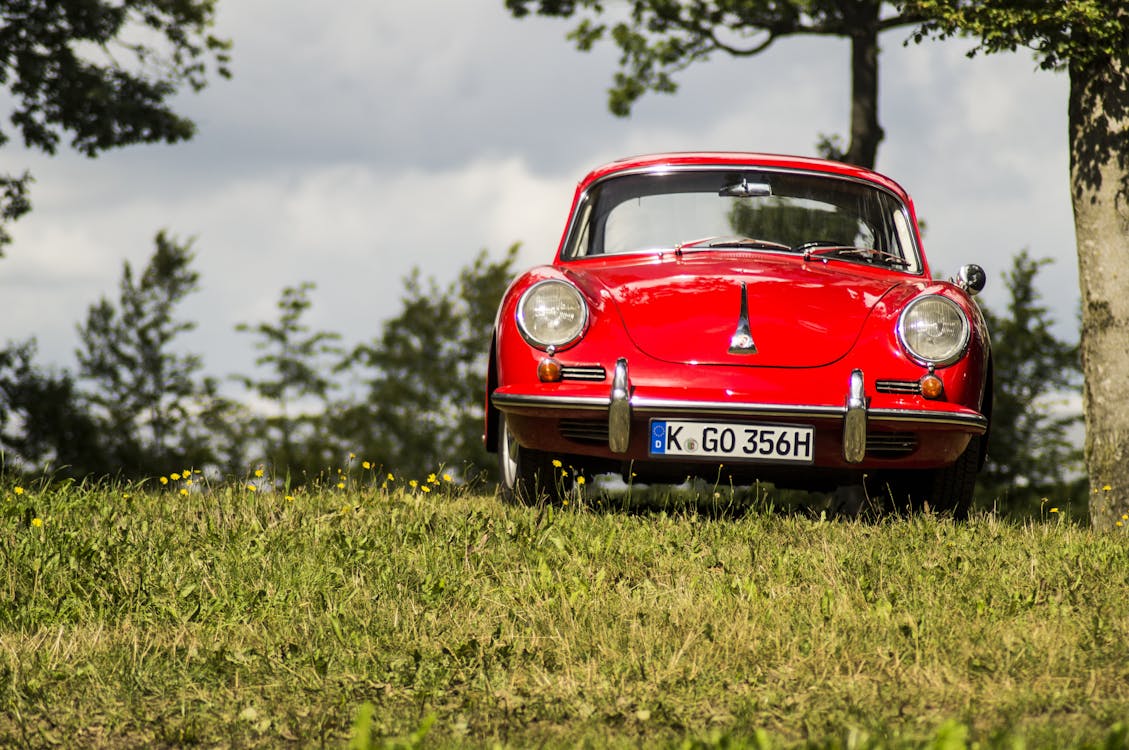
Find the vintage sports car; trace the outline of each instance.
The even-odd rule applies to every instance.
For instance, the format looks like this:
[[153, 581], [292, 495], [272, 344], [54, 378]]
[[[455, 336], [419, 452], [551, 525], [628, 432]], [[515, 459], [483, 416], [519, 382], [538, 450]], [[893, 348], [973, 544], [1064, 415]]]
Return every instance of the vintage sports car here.
[[489, 360], [485, 440], [498, 454], [503, 498], [528, 502], [559, 500], [577, 475], [617, 472], [633, 483], [680, 483], [694, 476], [724, 484], [760, 481], [816, 491], [864, 487], [867, 498], [895, 508], [924, 507], [965, 515], [984, 456], [992, 402], [990, 339], [974, 295], [985, 284], [982, 268], [966, 265], [952, 282], [932, 279], [911, 199], [895, 181], [865, 169], [817, 159], [746, 153], [674, 153], [636, 157], [598, 167], [579, 182], [562, 240], [552, 263], [525, 272], [512, 283], [499, 306]]

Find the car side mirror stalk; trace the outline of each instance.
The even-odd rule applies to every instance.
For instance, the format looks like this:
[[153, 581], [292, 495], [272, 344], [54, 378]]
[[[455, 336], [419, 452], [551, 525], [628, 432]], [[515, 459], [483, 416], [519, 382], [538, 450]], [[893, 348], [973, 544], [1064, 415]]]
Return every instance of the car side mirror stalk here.
[[976, 264], [967, 264], [960, 268], [956, 277], [953, 282], [970, 294], [975, 295], [982, 291], [986, 284], [986, 274], [983, 268]]

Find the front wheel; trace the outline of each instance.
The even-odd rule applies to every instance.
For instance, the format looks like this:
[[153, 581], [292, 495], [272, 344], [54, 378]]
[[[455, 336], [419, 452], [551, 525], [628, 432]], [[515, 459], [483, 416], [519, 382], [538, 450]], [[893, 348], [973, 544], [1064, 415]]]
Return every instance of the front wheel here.
[[895, 510], [915, 512], [928, 508], [936, 512], [949, 514], [956, 520], [966, 520], [971, 508], [976, 478], [980, 465], [980, 455], [983, 436], [973, 435], [966, 448], [952, 465], [938, 469], [882, 475], [872, 478], [871, 483], [874, 492], [891, 499]]
[[572, 476], [563, 476], [553, 464], [552, 457], [543, 451], [522, 447], [508, 427], [505, 415], [501, 414], [498, 433], [499, 481], [499, 493], [504, 502], [531, 505], [544, 501], [557, 505], [572, 487]]

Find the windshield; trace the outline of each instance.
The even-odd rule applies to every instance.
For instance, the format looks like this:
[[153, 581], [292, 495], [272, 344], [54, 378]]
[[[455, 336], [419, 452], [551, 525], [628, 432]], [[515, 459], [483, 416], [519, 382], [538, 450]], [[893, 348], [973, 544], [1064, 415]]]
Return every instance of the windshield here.
[[764, 172], [738, 169], [636, 173], [607, 179], [590, 188], [578, 209], [564, 253], [566, 259], [596, 255], [668, 250], [703, 251], [720, 248], [802, 253], [809, 257], [833, 257], [894, 267], [913, 273], [921, 271], [906, 209], [897, 198], [883, 190], [855, 180], [801, 172]]

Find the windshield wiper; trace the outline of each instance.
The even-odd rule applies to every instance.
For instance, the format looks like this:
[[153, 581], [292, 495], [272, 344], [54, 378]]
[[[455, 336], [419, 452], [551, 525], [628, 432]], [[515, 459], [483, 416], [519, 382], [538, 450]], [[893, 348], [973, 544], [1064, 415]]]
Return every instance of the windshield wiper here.
[[873, 248], [842, 244], [831, 241], [817, 240], [800, 244], [790, 249], [795, 252], [802, 252], [804, 260], [809, 261], [820, 256], [833, 256], [841, 258], [860, 258], [869, 262], [882, 261], [889, 265], [908, 267], [909, 263], [903, 258], [893, 254]]
[[784, 250], [791, 250], [792, 248], [785, 244], [768, 240], [744, 237], [730, 237], [726, 238], [719, 238], [706, 243], [709, 248], [762, 248]]

